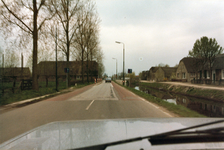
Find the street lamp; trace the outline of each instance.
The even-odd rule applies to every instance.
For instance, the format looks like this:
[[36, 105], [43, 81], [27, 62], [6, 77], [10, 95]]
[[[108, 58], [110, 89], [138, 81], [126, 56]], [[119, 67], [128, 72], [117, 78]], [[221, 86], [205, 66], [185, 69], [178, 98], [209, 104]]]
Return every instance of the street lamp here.
[[115, 60], [116, 60], [116, 80], [117, 78], [117, 59], [115, 58], [111, 58]]
[[122, 44], [123, 44], [123, 86], [125, 81], [124, 74], [124, 72], [125, 68], [124, 70], [125, 66], [125, 44], [121, 42], [115, 41], [115, 43]]
[[55, 45], [56, 59], [56, 90], [58, 93], [58, 83], [57, 70], [57, 23], [56, 25], [56, 29], [55, 33], [56, 31], [55, 36]]
[[[2, 87], [4, 90], [4, 59], [5, 55], [4, 57], [5, 52], [5, 48], [4, 51], [4, 52], [2, 56], [2, 72], [1, 76], [2, 80]], [[4, 91], [3, 90], [3, 92], [4, 92]]]

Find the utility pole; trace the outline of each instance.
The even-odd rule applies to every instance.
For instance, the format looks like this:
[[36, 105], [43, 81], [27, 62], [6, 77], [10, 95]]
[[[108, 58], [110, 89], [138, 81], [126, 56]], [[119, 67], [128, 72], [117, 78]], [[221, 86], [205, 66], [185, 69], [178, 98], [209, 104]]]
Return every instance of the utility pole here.
[[125, 79], [124, 75], [125, 65], [125, 44], [121, 42], [115, 41], [115, 43], [122, 44], [123, 44], [123, 85], [125, 85]]
[[58, 93], [58, 82], [57, 69], [57, 26], [56, 24], [56, 28], [55, 39], [55, 45], [56, 59], [56, 65], [55, 63], [56, 67], [56, 90]]

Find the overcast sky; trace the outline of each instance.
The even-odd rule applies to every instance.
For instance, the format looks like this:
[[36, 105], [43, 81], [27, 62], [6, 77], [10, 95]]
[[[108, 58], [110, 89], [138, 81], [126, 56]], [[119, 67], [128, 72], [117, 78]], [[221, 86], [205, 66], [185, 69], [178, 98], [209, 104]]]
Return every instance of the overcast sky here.
[[152, 0], [95, 0], [96, 2], [98, 12], [101, 19], [100, 30], [100, 36], [101, 46], [105, 56], [104, 62], [105, 68], [105, 72], [110, 76], [116, 72], [115, 65], [115, 61], [111, 58], [117, 58], [118, 64], [118, 72], [122, 72], [123, 66], [123, 45], [115, 43], [115, 41], [119, 41], [125, 43], [125, 71], [130, 68], [137, 74], [142, 71], [150, 69], [151, 67], [161, 63], [170, 65], [172, 67], [179, 63], [180, 60], [188, 55], [188, 51], [192, 49], [195, 41], [203, 36], [206, 36], [210, 38], [215, 38], [220, 45], [224, 47], [224, 0]]

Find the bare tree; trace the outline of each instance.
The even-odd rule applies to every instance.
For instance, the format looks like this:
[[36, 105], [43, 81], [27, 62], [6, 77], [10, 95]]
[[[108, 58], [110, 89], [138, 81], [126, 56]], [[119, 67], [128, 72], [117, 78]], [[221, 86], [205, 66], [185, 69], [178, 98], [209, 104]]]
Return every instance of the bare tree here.
[[33, 57], [32, 66], [33, 70], [32, 74], [33, 84], [33, 89], [38, 90], [37, 73], [37, 63], [38, 57], [37, 59], [38, 45], [38, 36], [39, 32], [44, 24], [46, 20], [49, 20], [54, 16], [49, 14], [45, 6], [47, 5], [47, 4], [46, 0], [34, 0], [30, 1], [24, 0], [7, 1], [1, 0], [2, 3], [0, 7], [1, 11], [0, 13], [1, 15], [1, 26], [4, 31], [5, 34], [10, 33], [14, 34], [19, 31], [18, 37], [20, 38], [21, 43], [19, 43], [23, 46], [26, 46], [29, 41], [30, 36], [32, 36], [33, 45], [33, 49], [32, 53]]
[[9, 51], [8, 53], [3, 56], [5, 56], [4, 61], [4, 67], [11, 67], [9, 68], [15, 67], [19, 67], [20, 66], [19, 61], [20, 63], [20, 58], [19, 54], [14, 51]]
[[84, 1], [82, 9], [80, 9], [80, 10], [77, 17], [78, 17], [77, 23], [78, 27], [78, 29], [76, 33], [76, 37], [74, 43], [74, 47], [76, 48], [77, 52], [77, 54], [81, 56], [80, 59], [82, 63], [82, 82], [84, 82], [84, 63], [85, 59], [87, 61], [86, 65], [87, 81], [88, 83], [89, 81], [89, 64], [90, 66], [92, 65], [88, 63], [90, 59], [92, 63], [93, 58], [94, 59], [93, 55], [97, 53], [97, 49], [99, 44], [98, 36], [99, 30], [99, 24], [100, 20], [96, 11], [96, 9], [95, 5], [92, 1], [88, 0]]
[[[74, 1], [68, 0], [50, 0], [51, 5], [50, 6], [49, 8], [55, 11], [52, 13], [56, 13], [56, 15], [54, 19], [58, 22], [59, 22], [62, 28], [59, 28], [59, 34], [62, 35], [58, 37], [58, 45], [59, 49], [65, 53], [66, 57], [67, 64], [67, 68], [69, 68], [70, 55], [71, 47], [71, 42], [75, 36], [75, 34], [77, 30], [77, 23], [76, 25], [77, 19], [76, 15], [78, 11], [82, 7], [80, 1], [78, 0]], [[68, 88], [69, 84], [69, 72], [67, 74], [66, 81], [66, 85]]]
[[101, 49], [102, 48], [98, 48], [98, 50], [96, 54], [97, 55], [93, 55], [96, 57], [96, 60], [98, 64], [98, 75], [101, 79], [102, 78], [104, 71], [105, 73], [105, 68], [103, 63], [104, 55]]

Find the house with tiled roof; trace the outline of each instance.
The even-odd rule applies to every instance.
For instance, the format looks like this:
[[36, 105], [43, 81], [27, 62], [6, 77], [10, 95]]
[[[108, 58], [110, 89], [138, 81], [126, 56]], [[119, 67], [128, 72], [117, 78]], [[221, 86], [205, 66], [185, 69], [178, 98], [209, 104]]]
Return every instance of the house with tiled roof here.
[[224, 80], [224, 54], [221, 54], [216, 56], [212, 70], [212, 80], [215, 81]]
[[146, 71], [142, 71], [141, 80], [147, 80], [149, 72], [148, 70]]
[[10, 67], [12, 68], [8, 67], [10, 68], [6, 67], [8, 68], [0, 68], [0, 76], [2, 77], [18, 79], [27, 79], [31, 78], [31, 73], [29, 68], [27, 67]]
[[[206, 79], [210, 79], [210, 71], [206, 65], [203, 67], [198, 60], [198, 59], [190, 57], [184, 57], [184, 58], [180, 60], [179, 65], [176, 72], [176, 77], [181, 81], [185, 81], [190, 82], [193, 80], [199, 79], [200, 80]], [[214, 63], [212, 67], [212, 80], [215, 81], [224, 80], [224, 54], [221, 54], [216, 56]], [[203, 83], [202, 81], [201, 83]]]
[[155, 81], [161, 81], [172, 80], [170, 79], [175, 78], [175, 74], [177, 69], [177, 67], [158, 67], [155, 72]]
[[196, 79], [197, 74], [196, 73], [198, 72], [198, 68], [199, 64], [197, 64], [196, 58], [188, 57], [184, 57], [184, 58], [180, 60], [179, 64], [176, 71], [176, 79], [181, 80], [179, 81], [184, 81], [191, 82], [191, 80]]
[[149, 76], [148, 74], [147, 80], [156, 81], [155, 74], [159, 67], [151, 67], [149, 71]]
[[[38, 77], [41, 78], [46, 78], [55, 77], [56, 73], [56, 62], [54, 61], [42, 61], [37, 65], [38, 71]], [[88, 62], [84, 61], [83, 69], [84, 73], [84, 78], [86, 78], [88, 73], [90, 78], [92, 75], [92, 77], [97, 78], [98, 76], [98, 63], [95, 61], [89, 61], [88, 64], [88, 70], [87, 67], [87, 63]], [[69, 74], [71, 78], [80, 79], [82, 75], [82, 68], [81, 61], [70, 61], [69, 64], [70, 62]], [[67, 65], [67, 62], [65, 61], [58, 61], [57, 64], [57, 74], [58, 78], [65, 78], [66, 76], [65, 69]]]

